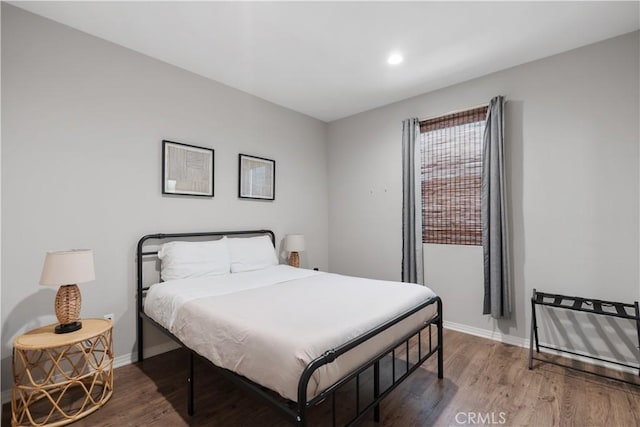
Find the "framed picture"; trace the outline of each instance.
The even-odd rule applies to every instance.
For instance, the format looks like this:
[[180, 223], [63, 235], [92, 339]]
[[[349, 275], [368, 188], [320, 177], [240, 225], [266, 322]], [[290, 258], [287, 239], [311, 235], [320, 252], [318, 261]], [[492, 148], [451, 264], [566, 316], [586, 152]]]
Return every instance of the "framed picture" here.
[[239, 198], [250, 199], [275, 200], [275, 161], [273, 160], [243, 154], [239, 154]]
[[214, 197], [214, 150], [212, 149], [163, 140], [162, 188], [162, 194]]

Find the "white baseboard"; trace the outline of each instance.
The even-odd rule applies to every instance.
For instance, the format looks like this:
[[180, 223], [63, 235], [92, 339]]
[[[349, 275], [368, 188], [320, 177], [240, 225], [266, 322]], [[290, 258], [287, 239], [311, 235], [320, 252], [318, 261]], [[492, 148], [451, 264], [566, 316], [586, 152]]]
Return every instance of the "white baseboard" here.
[[[176, 349], [180, 347], [179, 345], [169, 340], [168, 342], [156, 345], [152, 347], [145, 348], [144, 354], [145, 358], [151, 357]], [[131, 353], [115, 357], [113, 363], [113, 369], [120, 367], [128, 365], [137, 362], [137, 355], [136, 351]]]
[[[179, 345], [171, 341], [160, 344], [145, 349], [145, 358], [148, 358], [179, 348]], [[137, 352], [132, 352], [132, 353], [121, 355], [114, 358], [113, 363], [113, 369], [117, 368], [137, 362]], [[1, 403], [4, 404], [11, 401], [11, 397], [12, 389], [3, 390], [0, 395]]]
[[444, 321], [443, 324], [444, 328], [488, 339], [512, 345], [528, 348], [529, 342], [528, 340], [524, 338], [511, 336], [497, 331], [493, 331], [452, 322]]
[[[482, 329], [452, 322], [444, 321], [443, 324], [444, 328], [500, 342], [529, 349], [529, 338], [517, 337], [490, 330]], [[549, 349], [542, 349], [544, 353], [562, 356], [574, 360], [595, 365], [622, 372], [637, 374], [639, 370], [622, 366], [612, 363], [597, 360]], [[559, 347], [548, 343], [540, 342], [541, 345]], [[566, 350], [572, 350], [567, 348], [558, 347]]]

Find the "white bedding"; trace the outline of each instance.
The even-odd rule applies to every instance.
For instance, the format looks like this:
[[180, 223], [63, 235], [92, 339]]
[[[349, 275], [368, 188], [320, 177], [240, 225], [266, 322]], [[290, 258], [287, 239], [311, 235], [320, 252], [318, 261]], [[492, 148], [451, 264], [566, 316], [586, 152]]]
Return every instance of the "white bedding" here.
[[[145, 313], [176, 336], [186, 345], [218, 366], [231, 370], [275, 391], [293, 401], [297, 401], [297, 385], [302, 372], [307, 365], [326, 351], [334, 348], [436, 295], [431, 290], [423, 286], [350, 277], [279, 265], [261, 270], [202, 278], [168, 281], [151, 286], [144, 303]], [[418, 325], [432, 318], [437, 310], [434, 305], [417, 313], [316, 371], [309, 384], [308, 398], [316, 395]]]

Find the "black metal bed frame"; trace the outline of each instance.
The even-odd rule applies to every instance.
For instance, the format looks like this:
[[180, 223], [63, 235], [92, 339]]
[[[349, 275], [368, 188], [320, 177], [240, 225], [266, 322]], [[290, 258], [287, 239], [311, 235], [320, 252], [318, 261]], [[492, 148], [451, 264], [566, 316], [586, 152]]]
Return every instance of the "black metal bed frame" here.
[[[622, 379], [599, 373], [582, 369], [555, 361], [539, 358], [534, 355], [534, 343], [535, 345], [536, 353], [540, 353], [540, 348], [561, 352], [630, 368], [637, 369], [640, 377], [640, 350], [636, 355], [638, 361], [637, 366], [615, 360], [602, 358], [588, 354], [575, 352], [560, 348], [539, 344], [536, 310], [537, 305], [608, 316], [632, 320], [636, 323], [637, 341], [640, 349], [640, 307], [637, 300], [632, 304], [579, 297], [540, 292], [533, 288], [533, 294], [531, 300], [531, 328], [529, 350], [529, 369], [533, 369], [533, 360], [549, 363], [606, 378], [638, 386], [639, 383]], [[603, 307], [613, 308], [616, 312], [604, 310]], [[629, 314], [628, 310], [634, 313]]]
[[[237, 235], [269, 235], [275, 247], [275, 234], [270, 230], [249, 230], [241, 231], [157, 234], [144, 235], [137, 244], [137, 340], [138, 362], [144, 361], [143, 346], [143, 320], [145, 319], [189, 351], [188, 400], [188, 415], [194, 415], [194, 354], [207, 361], [224, 376], [244, 389], [260, 397], [281, 415], [298, 426], [306, 426], [308, 421], [308, 410], [324, 401], [330, 397], [332, 402], [332, 424], [336, 426], [336, 392], [355, 378], [356, 382], [356, 414], [345, 425], [353, 425], [360, 421], [373, 409], [375, 422], [380, 420], [380, 402], [405, 379], [437, 351], [438, 378], [443, 379], [443, 333], [442, 300], [436, 296], [389, 320], [369, 331], [337, 347], [329, 350], [308, 364], [299, 379], [297, 402], [278, 398], [247, 378], [228, 370], [215, 365], [189, 348], [171, 333], [144, 313], [143, 306], [143, 298], [149, 287], [143, 284], [143, 257], [157, 255], [157, 251], [144, 252], [143, 247], [148, 240], [159, 240], [202, 237], [217, 237]], [[436, 316], [420, 325], [373, 357], [352, 372], [311, 399], [307, 397], [308, 384], [314, 372], [322, 366], [331, 363], [342, 355], [414, 314], [434, 304], [437, 308]], [[373, 366], [373, 400], [364, 407], [360, 408], [360, 375]], [[384, 390], [380, 390], [380, 361], [388, 355], [392, 355], [392, 363], [391, 384]], [[406, 356], [406, 371], [396, 379], [395, 350], [403, 345]], [[409, 348], [410, 341], [417, 338], [418, 360], [410, 366]], [[428, 329], [428, 351], [422, 352], [422, 333]], [[437, 327], [437, 345], [432, 342], [432, 324]]]

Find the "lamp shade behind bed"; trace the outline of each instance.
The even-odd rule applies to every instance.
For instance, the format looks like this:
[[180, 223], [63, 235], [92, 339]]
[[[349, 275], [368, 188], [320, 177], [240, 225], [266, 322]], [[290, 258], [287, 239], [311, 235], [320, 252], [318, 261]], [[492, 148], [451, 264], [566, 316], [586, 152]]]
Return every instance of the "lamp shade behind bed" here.
[[296, 267], [299, 267], [299, 255], [298, 253], [305, 250], [305, 240], [304, 235], [300, 234], [290, 234], [285, 237], [285, 250], [290, 252], [289, 265]]

